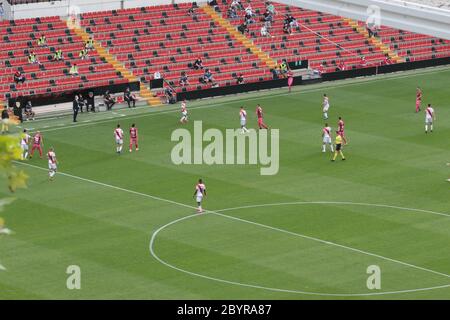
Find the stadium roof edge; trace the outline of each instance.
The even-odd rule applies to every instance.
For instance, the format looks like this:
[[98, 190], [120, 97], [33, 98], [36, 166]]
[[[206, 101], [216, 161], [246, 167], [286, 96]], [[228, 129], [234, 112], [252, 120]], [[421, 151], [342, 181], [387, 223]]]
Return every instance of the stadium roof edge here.
[[312, 0], [275, 0], [278, 2], [303, 8], [318, 11], [362, 21], [366, 21], [379, 18], [380, 24], [387, 26], [446, 39], [450, 39], [450, 11], [446, 9], [429, 6], [405, 1], [393, 0]]

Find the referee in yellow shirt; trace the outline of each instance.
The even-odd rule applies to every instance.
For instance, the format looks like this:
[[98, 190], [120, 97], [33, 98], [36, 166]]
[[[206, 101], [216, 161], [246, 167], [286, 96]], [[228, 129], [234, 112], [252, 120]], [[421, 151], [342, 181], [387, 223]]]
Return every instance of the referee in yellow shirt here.
[[335, 161], [336, 158], [338, 154], [339, 153], [342, 159], [343, 160], [347, 160], [342, 152], [342, 147], [343, 139], [341, 135], [340, 136], [339, 131], [336, 131], [337, 134], [335, 140], [335, 150], [333, 158], [331, 161]]

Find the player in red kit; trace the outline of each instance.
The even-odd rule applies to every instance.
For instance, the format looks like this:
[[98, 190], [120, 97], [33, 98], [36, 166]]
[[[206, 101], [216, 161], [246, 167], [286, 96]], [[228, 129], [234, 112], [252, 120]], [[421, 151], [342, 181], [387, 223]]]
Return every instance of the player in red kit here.
[[344, 126], [345, 126], [344, 122], [341, 117], [339, 117], [338, 126], [338, 131], [337, 133], [342, 137], [344, 144], [347, 144], [346, 137], [345, 139]]
[[416, 113], [420, 111], [421, 109], [420, 110], [422, 98], [422, 91], [419, 86], [418, 88], [417, 86], [416, 93]]
[[42, 149], [43, 143], [43, 138], [40, 132], [41, 131], [37, 131], [33, 138], [33, 144], [30, 155], [30, 159], [31, 159], [34, 153], [35, 149], [38, 149], [40, 156], [41, 160], [42, 158], [43, 153]]
[[263, 111], [261, 106], [259, 105], [261, 104], [257, 104], [256, 111], [257, 116], [258, 120], [258, 123], [259, 129], [268, 129], [267, 125], [264, 123], [263, 118]]
[[132, 148], [133, 144], [135, 146], [135, 150], [137, 151], [139, 150], [138, 145], [138, 129], [136, 128], [134, 123], [133, 123], [130, 129], [130, 138], [129, 151], [132, 152]]

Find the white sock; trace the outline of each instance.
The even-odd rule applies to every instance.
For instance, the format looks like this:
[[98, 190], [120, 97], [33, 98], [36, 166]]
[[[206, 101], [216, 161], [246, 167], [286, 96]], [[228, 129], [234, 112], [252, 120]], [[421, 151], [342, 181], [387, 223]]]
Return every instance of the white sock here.
[[326, 112], [324, 114], [324, 118], [328, 118], [328, 116]]
[[425, 131], [428, 131], [428, 125], [425, 125]]
[[433, 130], [433, 125], [430, 125], [430, 128], [432, 132]]
[[326, 150], [326, 146], [324, 143], [322, 147], [322, 152], [325, 152]]
[[334, 149], [332, 144], [330, 144], [331, 153], [332, 152], [334, 152]]

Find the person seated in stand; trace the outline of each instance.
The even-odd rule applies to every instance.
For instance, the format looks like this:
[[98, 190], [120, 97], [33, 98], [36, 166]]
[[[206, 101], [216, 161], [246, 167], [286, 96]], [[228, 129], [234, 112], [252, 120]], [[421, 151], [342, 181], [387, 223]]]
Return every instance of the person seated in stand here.
[[270, 13], [270, 11], [266, 10], [263, 15], [262, 21], [266, 23], [270, 23], [269, 24], [273, 23], [273, 14]]
[[179, 82], [180, 86], [184, 86], [182, 87], [189, 85], [188, 77], [186, 73], [186, 72], [183, 71], [181, 74], [181, 76]]
[[251, 16], [253, 16], [253, 10], [249, 1], [247, 8], [246, 6], [245, 10], [245, 14]]
[[161, 79], [161, 77], [162, 77], [160, 72], [159, 71], [155, 71], [153, 77], [153, 79]]
[[210, 70], [209, 69], [205, 69], [205, 72], [202, 78], [201, 78], [203, 83], [205, 83], [205, 84], [209, 82], [209, 83], [213, 83], [214, 81], [213, 75], [212, 74]]
[[291, 28], [298, 28], [299, 26], [297, 20], [291, 15], [287, 15], [287, 20], [289, 23]]
[[270, 12], [273, 15], [277, 14], [276, 13], [276, 11], [274, 5], [270, 2], [269, 1], [265, 3], [266, 7], [266, 10]]
[[170, 87], [166, 87], [165, 91], [164, 91], [166, 99], [166, 103], [169, 104], [169, 103], [171, 104], [175, 103], [174, 93], [172, 89]]
[[242, 73], [241, 72], [237, 78], [236, 77], [236, 82], [239, 86], [239, 84], [244, 84], [244, 78]]
[[292, 34], [292, 32], [290, 24], [286, 21], [285, 21], [283, 25], [283, 32], [290, 35]]
[[107, 110], [111, 110], [113, 106], [116, 102], [115, 98], [109, 93], [109, 90], [107, 90], [104, 95], [103, 98], [104, 102], [107, 107]]
[[19, 82], [24, 83], [25, 81], [26, 80], [24, 75], [18, 70], [17, 70], [14, 75], [14, 81], [17, 85]]
[[70, 69], [69, 72], [70, 75], [73, 76], [78, 76], [79, 72], [78, 74], [78, 68], [77, 64], [73, 64]]
[[63, 54], [61, 49], [57, 49], [54, 54], [53, 57], [53, 61], [59, 61], [63, 60]]
[[43, 47], [47, 46], [47, 42], [46, 38], [44, 34], [40, 34], [42, 35], [38, 38], [37, 43], [38, 46]]
[[363, 68], [367, 66], [367, 62], [365, 58], [365, 56], [361, 56], [360, 61], [360, 67]]
[[231, 5], [227, 11], [227, 17], [230, 19], [234, 19], [238, 18], [238, 16], [236, 8], [232, 6]]
[[340, 71], [344, 71], [346, 70], [346, 66], [343, 60], [341, 60], [339, 64], [338, 68]]
[[28, 62], [31, 64], [41, 64], [36, 55], [33, 51], [31, 51], [28, 56]]
[[233, 0], [230, 6], [235, 8], [237, 12], [237, 10], [243, 10], [244, 8], [241, 2], [241, 0]]
[[134, 108], [136, 103], [136, 99], [134, 95], [131, 92], [129, 87], [127, 87], [124, 93], [124, 101], [126, 101], [128, 105], [128, 108], [131, 108], [131, 103], [133, 104], [133, 108]]
[[85, 45], [85, 49], [88, 50], [93, 50], [94, 48], [94, 42], [92, 37], [91, 37], [87, 40], [89, 41], [86, 41]]
[[271, 38], [275, 37], [271, 35], [266, 24], [265, 24], [261, 27], [260, 34], [261, 32], [261, 36], [266, 37], [273, 37]]
[[215, 11], [218, 7], [218, 5], [217, 0], [207, 0], [208, 5], [214, 7]]
[[32, 109], [32, 104], [30, 100], [26, 103], [24, 110], [24, 113], [27, 121], [31, 120], [35, 120], [35, 113]]
[[81, 113], [83, 113], [83, 108], [86, 107], [86, 112], [87, 110], [87, 101], [83, 99], [83, 97], [80, 93], [78, 96], [78, 105]]
[[86, 99], [86, 109], [88, 113], [90, 111], [95, 112], [95, 99], [94, 95], [92, 91], [91, 90], [88, 94], [88, 97]]
[[237, 29], [239, 29], [237, 30], [243, 34], [247, 33], [247, 34], [249, 33], [249, 29], [247, 23], [243, 22], [245, 23], [243, 23], [240, 25], [239, 25]]
[[246, 24], [248, 25], [253, 23], [256, 21], [253, 19], [253, 15], [250, 14], [246, 11], [244, 18]]
[[198, 7], [197, 3], [195, 2], [193, 2], [191, 7], [188, 10], [187, 14], [192, 17], [193, 17], [193, 18], [197, 16], [196, 11], [196, 10]]
[[386, 54], [383, 63], [382, 61], [382, 65], [385, 64], [383, 65], [388, 65], [392, 64], [392, 60], [390, 58], [388, 54]]
[[87, 58], [88, 58], [88, 50], [86, 49], [82, 49], [79, 53], [79, 58], [81, 58], [83, 60]]
[[203, 62], [201, 58], [202, 57], [200, 57], [196, 59], [193, 65], [193, 67], [196, 71], [197, 70], [205, 68], [203, 66]]

